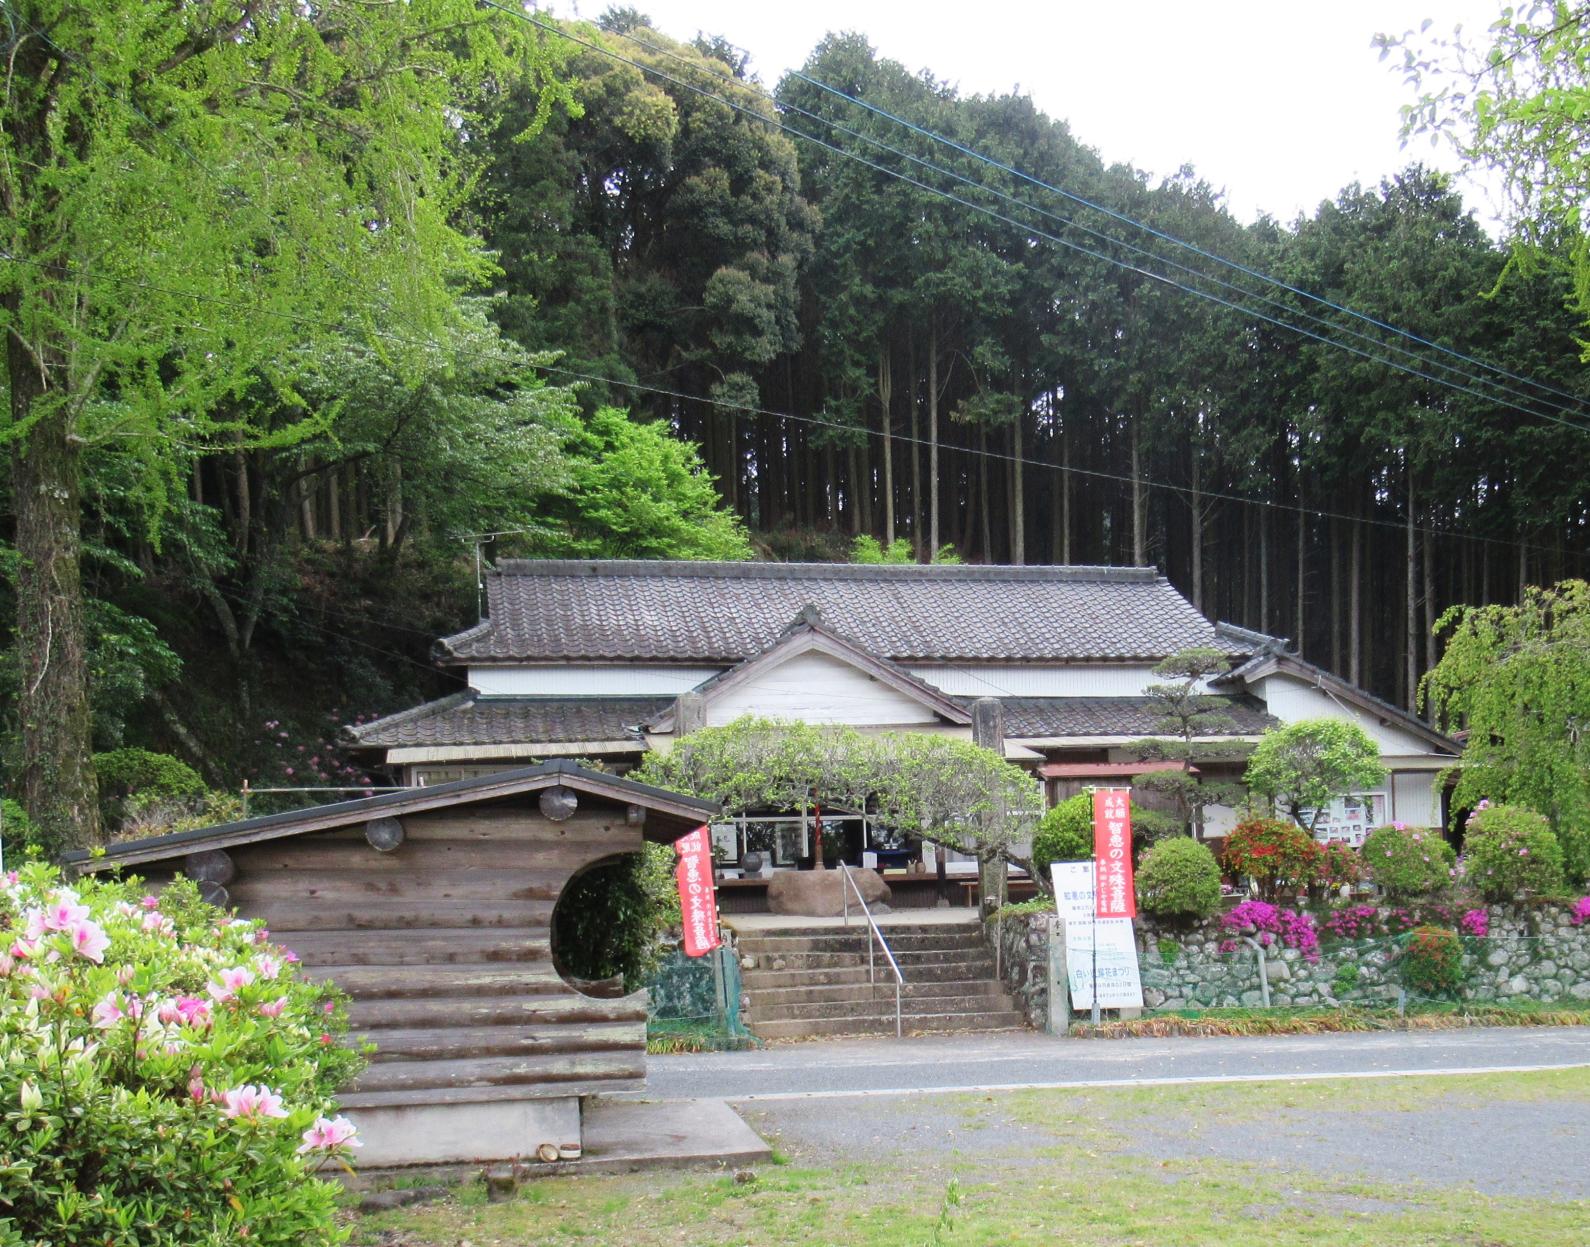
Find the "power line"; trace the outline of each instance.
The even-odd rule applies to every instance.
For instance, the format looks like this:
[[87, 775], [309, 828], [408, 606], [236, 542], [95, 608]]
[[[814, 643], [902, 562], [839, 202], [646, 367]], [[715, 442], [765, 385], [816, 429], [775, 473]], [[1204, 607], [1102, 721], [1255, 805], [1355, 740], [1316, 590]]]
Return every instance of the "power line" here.
[[[979, 458], [1127, 485], [1139, 485], [1192, 499], [1225, 501], [1318, 519], [1337, 519], [1406, 533], [1408, 526], [1405, 521], [1387, 520], [1257, 498], [1222, 490], [1205, 490], [1144, 477], [1048, 462], [970, 446], [939, 444], [940, 449]], [[760, 416], [826, 429], [849, 436], [860, 434], [883, 440], [883, 430], [688, 393], [679, 390], [581, 371], [554, 364], [532, 362], [529, 367], [580, 382], [599, 384], [686, 402], [704, 404], [735, 415]], [[181, 296], [251, 314], [269, 316], [325, 331], [342, 332], [346, 326], [280, 310], [180, 291], [132, 279], [105, 277], [97, 279], [109, 284]], [[1557, 548], [1480, 535], [1435, 525], [1414, 524], [1414, 531], [1446, 538], [1554, 554]], [[440, 343], [366, 325], [363, 332], [397, 345], [437, 348]], [[934, 445], [928, 439], [892, 432], [887, 435], [890, 441], [923, 448]], [[62, 266], [0, 255], [0, 260], [52, 270]], [[483, 352], [447, 347], [458, 358], [488, 358]]]
[[567, 32], [527, 14], [518, 13], [492, 0], [479, 0], [482, 4], [509, 14], [592, 51], [700, 95], [768, 125], [924, 191], [1061, 246], [1231, 309], [1246, 317], [1261, 320], [1384, 366], [1431, 382], [1499, 406], [1583, 432], [1590, 432], [1590, 426], [1568, 421], [1375, 354], [1188, 285], [1159, 273], [1066, 239], [848, 151], [716, 93]]
[[[799, 114], [823, 126], [993, 196], [1005, 202], [1077, 230], [1106, 244], [1117, 246], [1234, 293], [1279, 310], [1281, 314], [1297, 314], [1331, 332], [1341, 332], [1381, 350], [1387, 350], [1420, 363], [1427, 363], [1418, 352], [1286, 303], [1099, 230], [1072, 218], [1016, 197], [958, 171], [933, 162], [785, 100], [773, 100], [779, 110]], [[1425, 365], [1442, 368], [1476, 384], [1487, 385], [1527, 402], [1540, 403], [1563, 414], [1585, 416], [1581, 398], [1576, 400], [1573, 408], [1514, 388], [1488, 376], [1436, 360]], [[631, 32], [622, 32], [620, 36], [657, 55], [663, 55], [726, 84], [739, 85], [736, 78], [701, 66], [681, 53], [646, 40]], [[1478, 359], [1441, 348], [1459, 359], [1509, 378], [1514, 375]], [[1551, 390], [1550, 386], [1525, 378], [1515, 378], [1540, 389]], [[795, 75], [818, 86], [817, 81], [805, 75]], [[1004, 166], [985, 158], [984, 162], [1004, 170]], [[1247, 271], [1242, 265], [1226, 261], [1229, 266]], [[843, 98], [859, 104], [854, 98], [839, 92]]]

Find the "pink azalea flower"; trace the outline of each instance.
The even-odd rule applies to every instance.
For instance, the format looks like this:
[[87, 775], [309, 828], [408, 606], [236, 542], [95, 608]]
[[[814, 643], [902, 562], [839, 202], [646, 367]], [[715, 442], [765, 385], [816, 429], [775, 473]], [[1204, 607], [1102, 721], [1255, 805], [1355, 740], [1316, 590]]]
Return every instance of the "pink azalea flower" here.
[[211, 1005], [199, 998], [190, 996], [182, 996], [177, 999], [174, 1006], [178, 1017], [186, 1025], [203, 1028], [212, 1022]]
[[0, 952], [0, 978], [8, 977], [13, 971], [15, 967], [15, 960], [10, 952]]
[[259, 1012], [262, 1016], [273, 1019], [279, 1017], [286, 1009], [288, 1002], [288, 997], [282, 996], [271, 1002], [262, 1003], [259, 1007]]
[[239, 991], [255, 981], [254, 973], [245, 967], [232, 967], [221, 972], [219, 982], [213, 982], [208, 985], [208, 994], [218, 1003], [223, 1003], [234, 998]]
[[280, 1095], [266, 1086], [249, 1084], [222, 1093], [220, 1097], [223, 1115], [228, 1118], [258, 1121], [268, 1118], [282, 1118], [288, 1116]]
[[188, 1093], [195, 1103], [203, 1103], [207, 1098], [207, 1091], [203, 1082], [200, 1066], [195, 1065], [190, 1072], [190, 1076], [187, 1086]]
[[145, 910], [154, 910], [158, 909], [159, 903], [158, 897], [151, 895], [146, 895], [142, 898], [140, 903]]
[[80, 955], [98, 964], [103, 962], [103, 956], [110, 942], [102, 928], [96, 923], [85, 919], [69, 928], [68, 933], [74, 950]]
[[260, 978], [266, 980], [275, 980], [280, 974], [283, 964], [275, 958], [267, 954], [257, 958], [254, 964]]
[[303, 1132], [301, 1144], [297, 1150], [299, 1154], [315, 1151], [332, 1152], [345, 1147], [361, 1148], [362, 1142], [356, 1138], [357, 1128], [342, 1115], [332, 1119], [319, 1117], [312, 1127]]
[[94, 1006], [91, 1015], [92, 1024], [98, 1029], [108, 1029], [113, 1027], [129, 1015], [121, 1006], [117, 993], [110, 993]]
[[46, 929], [53, 931], [67, 931], [88, 919], [89, 911], [87, 907], [77, 903], [76, 898], [69, 893], [64, 893], [59, 895], [43, 913], [43, 919]]

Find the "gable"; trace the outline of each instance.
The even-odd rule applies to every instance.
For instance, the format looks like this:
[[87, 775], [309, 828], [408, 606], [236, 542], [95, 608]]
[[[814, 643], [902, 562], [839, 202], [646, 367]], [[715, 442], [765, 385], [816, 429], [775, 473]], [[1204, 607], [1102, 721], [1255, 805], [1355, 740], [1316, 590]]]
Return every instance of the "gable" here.
[[943, 717], [916, 695], [889, 685], [832, 653], [811, 649], [762, 665], [735, 684], [705, 698], [705, 724], [718, 727], [746, 715], [818, 724], [881, 725], [933, 724]]
[[1346, 699], [1334, 697], [1325, 689], [1283, 672], [1275, 672], [1250, 683], [1249, 687], [1265, 702], [1268, 712], [1284, 723], [1316, 718], [1339, 718], [1356, 723], [1376, 742], [1383, 756], [1425, 755], [1448, 756], [1445, 751], [1436, 749], [1430, 740], [1396, 724], [1390, 717], [1374, 714], [1364, 707]]

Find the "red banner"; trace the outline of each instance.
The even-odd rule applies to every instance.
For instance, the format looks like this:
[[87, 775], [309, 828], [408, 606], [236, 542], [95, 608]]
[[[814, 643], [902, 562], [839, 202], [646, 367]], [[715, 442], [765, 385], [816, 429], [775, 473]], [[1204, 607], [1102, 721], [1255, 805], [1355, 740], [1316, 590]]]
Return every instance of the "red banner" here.
[[685, 953], [692, 957], [702, 956], [720, 946], [710, 835], [705, 825], [675, 841], [674, 846], [679, 855], [675, 872], [682, 913]]
[[1120, 789], [1099, 789], [1094, 792], [1094, 837], [1096, 916], [1102, 918], [1133, 918], [1136, 914], [1132, 856], [1129, 790]]

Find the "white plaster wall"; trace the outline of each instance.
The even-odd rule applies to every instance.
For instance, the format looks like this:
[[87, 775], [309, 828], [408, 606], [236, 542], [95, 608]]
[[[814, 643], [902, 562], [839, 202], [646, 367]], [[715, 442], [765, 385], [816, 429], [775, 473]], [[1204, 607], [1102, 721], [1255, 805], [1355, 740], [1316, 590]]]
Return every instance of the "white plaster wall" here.
[[715, 696], [709, 692], [705, 709], [706, 724], [716, 727], [745, 715], [819, 723], [836, 723], [858, 725], [901, 725], [938, 722], [936, 714], [916, 699], [882, 684], [854, 667], [827, 654], [813, 651], [799, 654]]
[[1146, 686], [1159, 681], [1148, 665], [1139, 666], [1078, 663], [1048, 666], [1034, 664], [918, 665], [908, 667], [912, 674], [944, 692], [955, 696], [1106, 697], [1142, 696]]
[[656, 664], [577, 664], [573, 665], [477, 666], [469, 667], [469, 685], [483, 695], [526, 696], [670, 695], [688, 691], [724, 669], [716, 666], [692, 666]]
[[1435, 789], [1436, 774], [1427, 772], [1394, 772], [1392, 776], [1392, 819], [1413, 826], [1433, 827], [1440, 824], [1440, 801]]
[[1288, 675], [1275, 674], [1256, 682], [1252, 690], [1265, 702], [1269, 712], [1284, 723], [1316, 718], [1341, 718], [1357, 723], [1379, 744], [1382, 755], [1433, 755], [1436, 751], [1420, 737], [1394, 726], [1383, 725], [1372, 715], [1337, 700], [1325, 692]]

